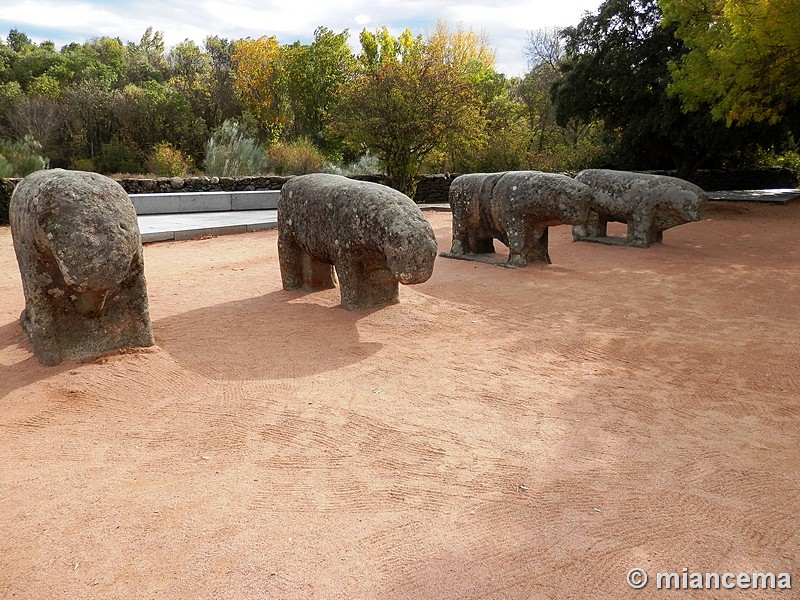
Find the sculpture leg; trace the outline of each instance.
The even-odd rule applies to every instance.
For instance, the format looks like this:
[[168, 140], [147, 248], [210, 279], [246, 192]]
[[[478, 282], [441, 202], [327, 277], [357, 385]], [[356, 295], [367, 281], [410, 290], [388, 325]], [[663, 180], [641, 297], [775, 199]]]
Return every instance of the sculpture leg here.
[[335, 281], [332, 265], [316, 260], [301, 248], [296, 242], [292, 234], [284, 229], [279, 232], [278, 246], [279, 262], [280, 266], [283, 288], [289, 290], [304, 288], [319, 289], [329, 289], [335, 287]]
[[46, 314], [39, 314], [31, 307], [25, 307], [20, 316], [20, 322], [22, 327], [33, 347], [36, 358], [43, 366], [54, 366], [60, 364], [63, 360], [57, 333], [58, 328], [53, 319]]
[[333, 289], [336, 285], [335, 273], [333, 265], [317, 260], [304, 251], [301, 251], [301, 263], [302, 279], [304, 287], [315, 289]]
[[598, 213], [593, 211], [589, 211], [589, 216], [587, 222], [583, 224], [573, 226], [572, 231], [574, 241], [579, 241], [586, 238], [595, 237], [607, 237], [607, 222], [601, 219]]
[[470, 210], [460, 207], [454, 209], [452, 218], [453, 238], [451, 253], [459, 255], [470, 254], [491, 253], [495, 251], [492, 237], [481, 233], [477, 216], [478, 206], [470, 206]]
[[509, 248], [510, 250], [508, 262], [512, 265], [518, 267], [524, 267], [531, 263], [550, 264], [551, 262], [548, 251], [549, 228], [546, 226], [533, 226], [526, 228], [523, 236], [516, 235], [514, 236], [509, 235]]
[[385, 265], [377, 265], [361, 260], [355, 259], [337, 263], [336, 270], [340, 284], [341, 302], [344, 309], [351, 310], [375, 306], [399, 303], [399, 285]]
[[469, 245], [468, 229], [465, 211], [454, 209], [452, 216], [452, 240], [451, 253], [458, 255], [465, 254]]
[[653, 225], [652, 212], [648, 210], [644, 210], [633, 214], [632, 218], [628, 221], [627, 234], [627, 240], [630, 245], [636, 247], [647, 248], [655, 241], [653, 233]]

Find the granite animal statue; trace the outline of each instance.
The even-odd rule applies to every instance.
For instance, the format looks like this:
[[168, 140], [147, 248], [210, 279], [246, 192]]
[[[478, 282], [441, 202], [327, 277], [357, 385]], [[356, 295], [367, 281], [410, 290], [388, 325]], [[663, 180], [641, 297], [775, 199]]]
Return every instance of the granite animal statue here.
[[19, 182], [13, 193], [9, 207], [12, 238], [20, 270], [25, 300], [20, 322], [32, 344], [35, 356], [43, 365], [56, 365], [64, 361], [91, 358], [125, 348], [153, 346], [154, 342], [149, 313], [140, 237], [136, 215], [132, 202], [122, 187], [111, 179], [95, 173], [55, 169], [35, 172]]
[[283, 289], [322, 289], [335, 287], [337, 275], [339, 281], [342, 306], [349, 310], [399, 302], [399, 284], [417, 284], [427, 281], [432, 273], [437, 250], [437, 245], [433, 230], [417, 205], [404, 194], [383, 185], [327, 174], [311, 174], [292, 178], [282, 188], [278, 203], [278, 249]]
[[[549, 227], [561, 224], [578, 224], [586, 221], [592, 193], [587, 186], [565, 175], [530, 171], [518, 171], [486, 174], [481, 173], [462, 175], [452, 181], [448, 198], [452, 209], [452, 246], [450, 252], [441, 253], [445, 257], [480, 261], [514, 268], [527, 266], [532, 263], [549, 264], [548, 239]], [[500, 262], [484, 256], [494, 253], [494, 238], [509, 247], [508, 261]]]
[[577, 241], [590, 241], [619, 244], [619, 239], [607, 237], [607, 224], [610, 221], [627, 223], [627, 236], [623, 244], [643, 248], [662, 241], [665, 230], [679, 225], [701, 219], [709, 197], [700, 187], [684, 180], [670, 176], [601, 169], [589, 169], [579, 172], [575, 179], [587, 185], [594, 191], [588, 222], [573, 226], [573, 239]]

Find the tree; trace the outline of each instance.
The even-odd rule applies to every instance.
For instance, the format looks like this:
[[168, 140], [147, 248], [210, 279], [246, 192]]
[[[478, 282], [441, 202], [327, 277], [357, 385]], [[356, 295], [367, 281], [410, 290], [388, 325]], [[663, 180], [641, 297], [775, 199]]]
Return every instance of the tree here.
[[134, 148], [141, 157], [148, 154], [153, 147], [162, 142], [168, 142], [192, 156], [193, 160], [200, 164], [208, 134], [208, 130], [203, 120], [194, 113], [188, 100], [181, 92], [165, 84], [150, 81], [138, 86], [130, 84], [114, 96], [115, 135], [119, 140], [124, 141]]
[[257, 40], [247, 39], [238, 41], [231, 58], [235, 68], [235, 92], [244, 108], [254, 115], [268, 138], [273, 141], [277, 140], [289, 122], [285, 96], [285, 65], [283, 64], [281, 48], [276, 38], [263, 36]]
[[362, 48], [358, 73], [343, 86], [331, 128], [354, 147], [371, 150], [384, 164], [388, 184], [412, 197], [416, 187], [416, 178], [423, 162], [436, 148], [443, 149], [457, 140], [464, 144], [480, 141], [485, 131], [485, 118], [481, 111], [480, 89], [470, 77], [479, 66], [461, 59], [465, 56], [484, 56], [478, 48], [468, 52], [457, 43], [450, 44], [436, 33], [426, 42], [408, 30], [395, 39], [385, 27], [375, 33], [362, 31], [360, 38]]
[[208, 80], [206, 85], [209, 91], [210, 103], [210, 111], [206, 116], [206, 122], [211, 130], [222, 125], [225, 121], [241, 114], [241, 106], [235, 94], [234, 77], [234, 66], [232, 60], [235, 42], [216, 36], [209, 36], [204, 41], [204, 47], [211, 62], [211, 67], [208, 72]]
[[44, 155], [55, 161], [59, 157], [61, 152], [59, 135], [63, 132], [59, 106], [56, 100], [48, 97], [33, 95], [23, 97], [17, 105], [8, 113], [8, 128], [12, 136], [16, 139], [21, 139], [28, 136], [37, 141]]
[[335, 100], [340, 86], [352, 76], [355, 70], [355, 60], [348, 45], [349, 34], [347, 30], [337, 34], [327, 28], [321, 27], [314, 32], [314, 41], [309, 45], [294, 44], [284, 49], [285, 57], [288, 101], [291, 107], [292, 121], [291, 133], [293, 138], [307, 137], [319, 147], [331, 146], [323, 134], [325, 120]]
[[800, 106], [800, 0], [661, 0], [666, 25], [675, 28], [676, 36], [683, 41], [689, 51], [684, 55], [673, 60], [671, 66], [673, 82], [669, 89], [679, 96], [687, 110], [694, 110], [706, 104], [710, 105], [715, 118], [723, 119], [728, 123], [766, 122], [777, 123], [789, 112], [797, 113]]
[[4, 178], [13, 177], [24, 177], [35, 171], [47, 168], [49, 162], [40, 155], [42, 146], [32, 137], [27, 135], [21, 139], [14, 141], [6, 139], [0, 139], [0, 177]]
[[165, 47], [163, 39], [163, 32], [153, 31], [153, 27], [148, 27], [138, 43], [128, 42], [126, 46], [127, 74], [128, 82], [137, 84], [150, 80], [161, 82], [167, 80], [167, 66], [165, 56]]
[[527, 162], [530, 168], [554, 171], [577, 170], [588, 167], [605, 149], [602, 140], [602, 121], [594, 121], [573, 117], [560, 126], [556, 119], [556, 112], [551, 90], [560, 77], [560, 67], [565, 58], [565, 47], [558, 29], [548, 28], [529, 32], [524, 50], [528, 63], [529, 70], [516, 86], [515, 95], [524, 106], [529, 128], [529, 143], [527, 147]]
[[86, 81], [71, 86], [62, 93], [61, 102], [64, 112], [64, 120], [70, 139], [71, 151], [81, 157], [92, 158], [99, 152], [103, 144], [108, 142], [112, 139], [116, 124], [113, 113], [114, 96], [113, 92], [100, 83], [93, 81]]
[[717, 163], [751, 149], [760, 141], [775, 133], [765, 128], [729, 129], [713, 121], [707, 108], [684, 112], [678, 100], [669, 96], [666, 89], [670, 81], [669, 63], [683, 56], [685, 48], [674, 36], [675, 26], [661, 26], [661, 13], [656, 0], [606, 0], [595, 14], [586, 15], [577, 26], [562, 31], [566, 41], [566, 58], [561, 64], [562, 76], [553, 87], [557, 121], [564, 125], [574, 118], [590, 121], [602, 120], [608, 133], [616, 138], [617, 155], [612, 162], [622, 168], [676, 168], [680, 177], [687, 177], [704, 163]]
[[518, 93], [525, 105], [530, 127], [533, 134], [530, 149], [539, 154], [543, 153], [554, 138], [558, 127], [555, 117], [555, 111], [550, 94], [550, 90], [559, 77], [559, 65], [564, 57], [564, 48], [557, 29], [545, 29], [529, 33], [525, 49], [525, 54], [528, 60], [529, 72], [525, 75], [518, 88]]
[[34, 44], [23, 34], [14, 30], [8, 35], [9, 47], [13, 52], [7, 58], [7, 79], [18, 82], [24, 91], [28, 90], [30, 83], [38, 77], [60, 69], [65, 61], [64, 57], [53, 48], [52, 44], [46, 42], [39, 45]]
[[178, 92], [188, 101], [194, 114], [202, 118], [208, 126], [215, 126], [216, 111], [212, 101], [212, 77], [211, 56], [200, 48], [192, 40], [185, 40], [171, 48], [166, 57], [170, 75], [168, 82], [169, 87]]

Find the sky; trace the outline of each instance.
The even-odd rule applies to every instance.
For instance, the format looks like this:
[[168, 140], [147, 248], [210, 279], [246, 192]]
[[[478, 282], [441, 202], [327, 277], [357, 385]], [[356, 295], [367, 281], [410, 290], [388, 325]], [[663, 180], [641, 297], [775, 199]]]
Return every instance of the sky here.
[[12, 28], [24, 33], [37, 42], [52, 40], [58, 48], [72, 42], [82, 43], [94, 37], [118, 37], [124, 42], [138, 42], [148, 26], [163, 33], [167, 48], [187, 39], [195, 41], [200, 47], [207, 36], [214, 35], [229, 39], [256, 38], [266, 35], [276, 37], [280, 43], [311, 43], [315, 29], [321, 25], [338, 33], [349, 29], [351, 47], [358, 51], [358, 35], [363, 28], [374, 31], [385, 25], [393, 35], [398, 35], [406, 28], [422, 36], [432, 31], [438, 20], [445, 20], [453, 31], [460, 26], [488, 36], [489, 44], [496, 52], [496, 70], [510, 76], [519, 76], [528, 71], [523, 47], [530, 31], [541, 29], [576, 25], [586, 12], [596, 12], [602, 0], [398, 0], [338, 0], [334, 2], [318, 0], [0, 0], [0, 37], [4, 38]]

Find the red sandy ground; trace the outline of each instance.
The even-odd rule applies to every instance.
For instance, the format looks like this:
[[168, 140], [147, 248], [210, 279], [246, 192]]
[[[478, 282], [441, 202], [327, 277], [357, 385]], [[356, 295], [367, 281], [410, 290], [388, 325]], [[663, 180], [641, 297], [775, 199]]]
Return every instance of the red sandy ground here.
[[[274, 231], [146, 246], [144, 255], [157, 348], [52, 368], [39, 367], [17, 322], [24, 301], [8, 228], [0, 228], [0, 597], [34, 599], [345, 598], [349, 599], [732, 598], [797, 598], [800, 587], [800, 447], [798, 440], [800, 381], [800, 203], [782, 207], [714, 203], [706, 220], [669, 230], [663, 244], [644, 250], [572, 242], [569, 227], [551, 228], [551, 267], [516, 270], [439, 258], [429, 283], [401, 288], [400, 305], [351, 313], [338, 307], [338, 289], [305, 295], [281, 290]], [[628, 589], [624, 576], [634, 566], [657, 571], [790, 572], [793, 591], [656, 592], [653, 582], [641, 592]], [[441, 249], [449, 249], [450, 215], [429, 212]]]

